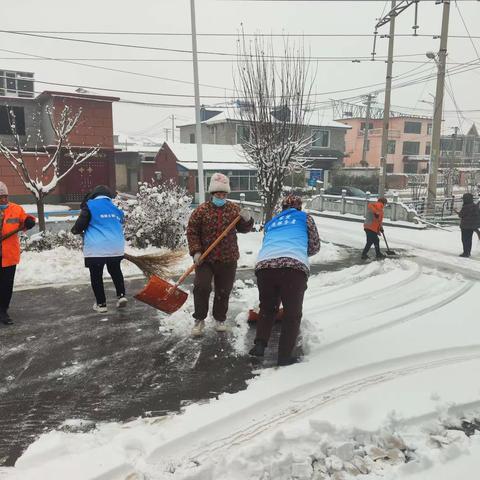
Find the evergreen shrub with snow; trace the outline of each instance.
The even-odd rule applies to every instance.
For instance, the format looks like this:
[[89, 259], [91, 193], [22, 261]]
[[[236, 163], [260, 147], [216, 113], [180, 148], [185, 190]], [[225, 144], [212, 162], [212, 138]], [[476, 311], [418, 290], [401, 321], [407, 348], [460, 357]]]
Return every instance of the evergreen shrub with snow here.
[[170, 181], [157, 185], [153, 185], [146, 183], [140, 183], [138, 192], [135, 199], [116, 199], [116, 203], [125, 213], [125, 238], [134, 248], [146, 248], [150, 246], [159, 247], [166, 247], [170, 249], [177, 249], [183, 247], [186, 242], [186, 228], [190, 212], [190, 207], [192, 199], [183, 188]]
[[25, 235], [21, 237], [22, 249], [25, 251], [31, 251], [38, 252], [47, 250], [51, 250], [58, 247], [64, 247], [73, 250], [80, 250], [82, 247], [82, 240], [81, 236], [75, 235], [68, 231], [61, 230], [57, 232], [46, 231], [35, 234], [29, 237]]

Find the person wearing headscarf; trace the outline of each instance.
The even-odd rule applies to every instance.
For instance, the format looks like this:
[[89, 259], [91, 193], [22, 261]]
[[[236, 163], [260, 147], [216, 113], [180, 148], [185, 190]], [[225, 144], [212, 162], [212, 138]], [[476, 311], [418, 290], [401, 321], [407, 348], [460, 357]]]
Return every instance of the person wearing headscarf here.
[[[215, 330], [223, 333], [226, 329], [225, 322], [227, 315], [230, 295], [235, 278], [239, 251], [237, 240], [237, 232], [246, 233], [251, 231], [254, 222], [249, 210], [227, 200], [227, 196], [230, 192], [230, 186], [228, 177], [220, 173], [214, 173], [210, 181], [209, 190], [211, 198], [197, 207], [192, 213], [189, 220], [187, 230], [187, 239], [190, 254], [196, 266], [193, 292], [194, 300], [194, 325], [192, 331], [192, 336], [199, 336], [203, 334], [205, 323], [209, 308], [209, 300], [212, 289], [212, 279], [214, 286], [214, 297], [212, 313], [215, 323]], [[241, 217], [235, 228], [230, 231], [201, 263], [199, 258], [207, 249], [221, 234], [237, 216]]]
[[314, 218], [302, 211], [302, 201], [300, 197], [293, 195], [289, 195], [282, 200], [282, 212], [275, 216], [265, 224], [263, 244], [258, 255], [255, 271], [259, 293], [260, 309], [254, 344], [249, 355], [262, 357], [269, 341], [279, 304], [283, 305], [283, 312], [278, 350], [277, 365], [283, 366], [295, 363], [298, 359], [293, 353], [296, 344], [301, 322], [304, 294], [306, 288], [310, 271], [308, 258], [320, 251], [320, 239]]
[[73, 234], [83, 234], [83, 252], [85, 259], [85, 266], [89, 268], [91, 284], [96, 302], [93, 306], [94, 311], [104, 313], [108, 311], [103, 281], [103, 272], [105, 265], [113, 281], [116, 291], [117, 298], [116, 307], [123, 308], [127, 303], [125, 292], [124, 278], [121, 269], [121, 264], [124, 254], [125, 241], [123, 232], [124, 214], [112, 201], [114, 195], [107, 186], [101, 185], [95, 187], [92, 193], [85, 197], [81, 205], [81, 213], [71, 230]]

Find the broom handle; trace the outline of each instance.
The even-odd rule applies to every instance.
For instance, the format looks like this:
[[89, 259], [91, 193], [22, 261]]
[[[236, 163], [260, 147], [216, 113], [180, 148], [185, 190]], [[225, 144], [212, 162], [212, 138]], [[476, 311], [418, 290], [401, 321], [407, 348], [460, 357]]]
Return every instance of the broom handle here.
[[[237, 216], [230, 224], [221, 234], [207, 249], [201, 256], [199, 260], [199, 263], [210, 254], [210, 253], [223, 239], [236, 225], [240, 220], [242, 216]], [[193, 264], [179, 279], [175, 285], [175, 288], [179, 286], [188, 276], [193, 271], [194, 271], [197, 265]]]
[[387, 239], [384, 232], [382, 232], [382, 235], [384, 239], [385, 243], [387, 247], [387, 251], [391, 250], [389, 248], [389, 246], [387, 240]]
[[23, 229], [23, 225], [5, 235], [0, 237], [0, 243], [12, 236], [19, 232]]

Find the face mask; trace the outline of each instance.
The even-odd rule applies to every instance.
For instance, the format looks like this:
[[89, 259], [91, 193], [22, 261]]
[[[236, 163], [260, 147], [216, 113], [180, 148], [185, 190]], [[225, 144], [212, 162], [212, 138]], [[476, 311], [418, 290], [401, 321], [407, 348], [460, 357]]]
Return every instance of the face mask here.
[[212, 200], [213, 204], [218, 207], [221, 207], [225, 205], [226, 201], [226, 199], [216, 198], [218, 197], [213, 197]]
[[0, 204], [0, 210], [5, 210], [8, 206], [8, 204]]

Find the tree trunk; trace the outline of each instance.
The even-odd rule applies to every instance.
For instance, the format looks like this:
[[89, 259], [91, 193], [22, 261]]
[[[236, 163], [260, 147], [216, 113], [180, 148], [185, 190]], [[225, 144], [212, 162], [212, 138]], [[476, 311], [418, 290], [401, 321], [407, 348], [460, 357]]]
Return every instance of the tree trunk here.
[[44, 206], [44, 202], [43, 197], [41, 197], [36, 201], [37, 207], [39, 225], [39, 229], [41, 232], [45, 232], [46, 230], [45, 215]]

